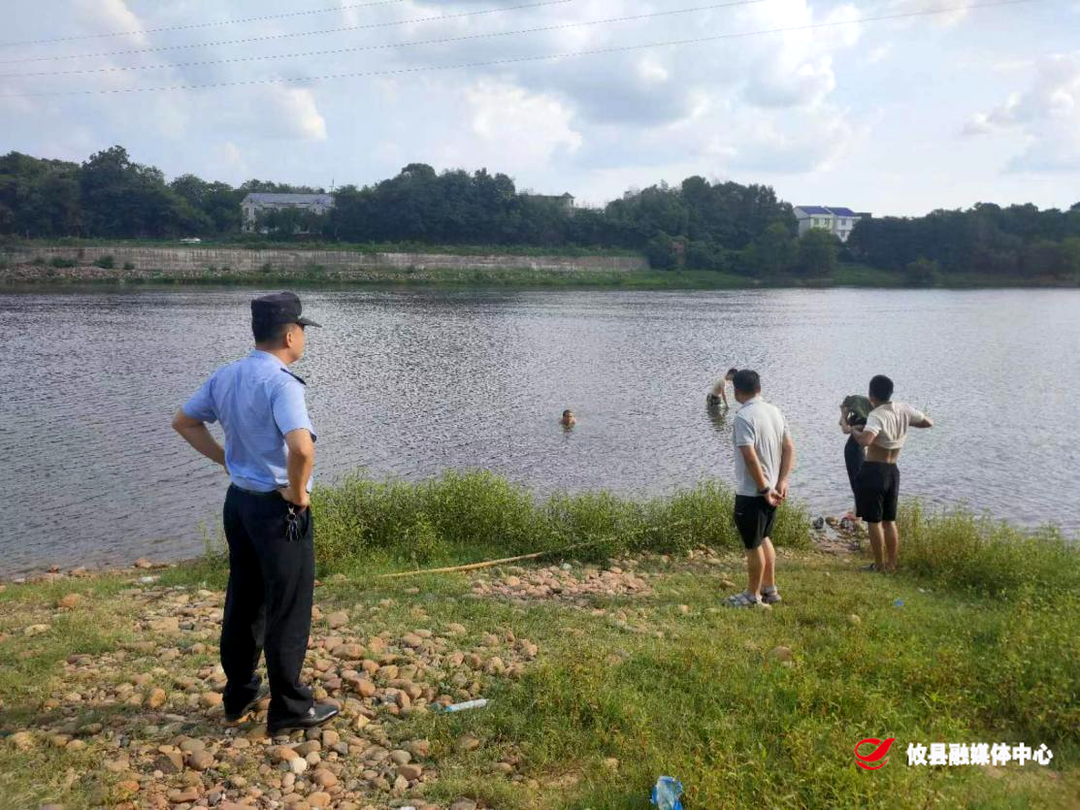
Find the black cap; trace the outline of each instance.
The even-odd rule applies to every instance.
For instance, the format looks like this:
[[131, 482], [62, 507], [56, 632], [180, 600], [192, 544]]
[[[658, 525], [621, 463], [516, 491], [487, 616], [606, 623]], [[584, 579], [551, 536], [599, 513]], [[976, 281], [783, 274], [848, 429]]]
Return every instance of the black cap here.
[[260, 297], [252, 300], [251, 304], [253, 324], [272, 325], [295, 323], [304, 326], [322, 326], [320, 324], [302, 316], [302, 305], [298, 296], [290, 292], [281, 292]]

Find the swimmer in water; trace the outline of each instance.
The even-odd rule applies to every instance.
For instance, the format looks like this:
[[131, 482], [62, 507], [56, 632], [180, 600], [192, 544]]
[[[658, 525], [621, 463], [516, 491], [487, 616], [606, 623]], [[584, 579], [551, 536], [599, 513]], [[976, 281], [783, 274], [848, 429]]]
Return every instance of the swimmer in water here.
[[726, 394], [726, 387], [728, 382], [732, 381], [738, 370], [735, 368], [730, 368], [726, 373], [723, 379], [717, 382], [716, 384], [707, 396], [707, 404], [715, 406], [720, 405], [727, 410], [729, 406]]
[[571, 410], [568, 409], [563, 411], [560, 423], [564, 428], [570, 428], [576, 425], [576, 418]]

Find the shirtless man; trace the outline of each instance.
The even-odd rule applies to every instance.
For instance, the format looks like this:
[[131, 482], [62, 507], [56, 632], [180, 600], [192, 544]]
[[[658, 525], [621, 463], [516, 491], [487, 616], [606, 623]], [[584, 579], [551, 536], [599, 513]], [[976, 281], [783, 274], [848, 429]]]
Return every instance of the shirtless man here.
[[725, 375], [725, 377], [716, 383], [712, 390], [707, 396], [708, 405], [717, 405], [721, 404], [725, 409], [729, 407], [728, 401], [726, 395], [726, 389], [727, 383], [732, 381], [738, 370], [735, 368], [730, 368]]
[[884, 375], [877, 375], [870, 380], [869, 399], [874, 408], [870, 413], [864, 427], [852, 426], [850, 434], [859, 445], [866, 448], [866, 457], [855, 480], [857, 512], [868, 525], [870, 541], [875, 560], [871, 570], [890, 572], [896, 571], [899, 541], [896, 521], [900, 476], [896, 461], [905, 442], [908, 428], [932, 428], [933, 424], [929, 417], [909, 405], [891, 401], [894, 386], [892, 381]]

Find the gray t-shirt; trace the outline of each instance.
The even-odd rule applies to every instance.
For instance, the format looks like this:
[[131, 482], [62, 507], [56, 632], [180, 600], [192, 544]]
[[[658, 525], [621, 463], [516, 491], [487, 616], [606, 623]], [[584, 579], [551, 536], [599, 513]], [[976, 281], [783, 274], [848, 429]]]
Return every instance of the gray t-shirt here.
[[759, 396], [745, 402], [735, 416], [733, 433], [735, 449], [736, 494], [754, 496], [758, 495], [758, 486], [749, 472], [739, 447], [753, 446], [769, 485], [775, 487], [779, 476], [784, 438], [790, 435], [786, 419], [777, 407], [766, 402]]

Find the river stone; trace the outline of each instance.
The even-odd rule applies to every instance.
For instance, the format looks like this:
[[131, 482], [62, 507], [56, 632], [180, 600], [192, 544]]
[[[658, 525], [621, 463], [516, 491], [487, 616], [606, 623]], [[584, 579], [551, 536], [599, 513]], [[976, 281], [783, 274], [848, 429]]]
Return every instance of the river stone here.
[[160, 771], [164, 774], [172, 774], [179, 773], [183, 768], [183, 760], [181, 756], [178, 752], [172, 752], [159, 755], [154, 762], [153, 768]]
[[179, 619], [174, 616], [151, 620], [148, 625], [151, 632], [170, 633], [179, 632]]
[[289, 761], [297, 758], [300, 756], [292, 747], [281, 745], [283, 746], [275, 746], [270, 753], [271, 759], [275, 762]]
[[172, 803], [177, 804], [192, 802], [198, 799], [200, 795], [200, 791], [196, 786], [191, 786], [186, 788], [174, 790], [168, 793], [168, 798]]
[[22, 731], [11, 735], [9, 739], [13, 745], [21, 751], [30, 751], [34, 746], [34, 737], [30, 732]]
[[347, 611], [337, 611], [326, 615], [326, 622], [331, 629], [336, 629], [347, 625], [349, 618]]
[[473, 751], [479, 748], [481, 744], [479, 739], [470, 735], [464, 735], [459, 737], [456, 743], [457, 750], [461, 752], [468, 752]]
[[193, 769], [197, 771], [203, 771], [209, 769], [214, 765], [215, 759], [213, 755], [204, 750], [199, 750], [191, 753], [188, 759], [188, 765]]
[[333, 772], [325, 768], [320, 768], [314, 772], [311, 778], [314, 783], [323, 788], [329, 788], [338, 784], [338, 779]]

